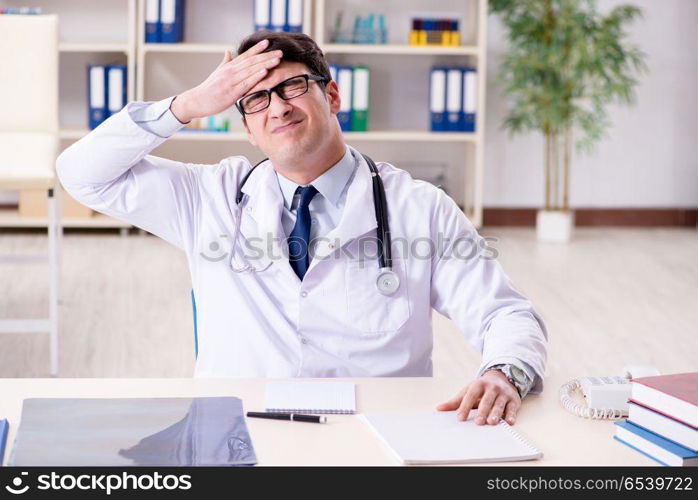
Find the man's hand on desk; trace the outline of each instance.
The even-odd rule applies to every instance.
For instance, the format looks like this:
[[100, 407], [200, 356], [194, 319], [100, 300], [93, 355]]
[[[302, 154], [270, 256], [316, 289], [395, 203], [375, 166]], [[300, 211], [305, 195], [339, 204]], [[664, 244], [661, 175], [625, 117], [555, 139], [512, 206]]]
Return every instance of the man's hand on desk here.
[[502, 372], [495, 370], [488, 370], [457, 393], [455, 397], [437, 406], [437, 410], [444, 411], [457, 410], [457, 420], [465, 420], [473, 407], [478, 409], [474, 422], [479, 425], [487, 423], [492, 425], [497, 424], [502, 416], [510, 425], [514, 424], [516, 415], [521, 405], [521, 399], [516, 389]]

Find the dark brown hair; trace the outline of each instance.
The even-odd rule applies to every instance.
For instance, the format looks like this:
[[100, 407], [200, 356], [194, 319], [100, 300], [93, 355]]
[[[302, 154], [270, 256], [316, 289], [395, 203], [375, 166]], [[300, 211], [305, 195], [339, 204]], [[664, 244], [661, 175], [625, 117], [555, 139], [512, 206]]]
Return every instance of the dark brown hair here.
[[323, 77], [327, 80], [322, 83], [322, 87], [332, 79], [327, 62], [322, 52], [314, 40], [305, 34], [301, 33], [278, 32], [263, 30], [254, 33], [244, 39], [240, 44], [237, 51], [239, 55], [243, 53], [250, 48], [262, 40], [266, 39], [270, 42], [264, 52], [268, 52], [274, 50], [282, 50], [283, 54], [282, 59], [284, 61], [304, 63], [312, 74]]

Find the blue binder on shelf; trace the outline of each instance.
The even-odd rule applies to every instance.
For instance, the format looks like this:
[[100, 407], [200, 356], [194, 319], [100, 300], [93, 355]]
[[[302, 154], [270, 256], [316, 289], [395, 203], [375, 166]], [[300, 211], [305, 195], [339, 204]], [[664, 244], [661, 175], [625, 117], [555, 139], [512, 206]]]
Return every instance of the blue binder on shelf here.
[[341, 105], [337, 116], [342, 132], [348, 132], [352, 130], [351, 118], [352, 108], [353, 91], [352, 87], [353, 81], [353, 68], [349, 66], [339, 66], [337, 73], [337, 83], [339, 90]]
[[254, 27], [255, 31], [266, 30], [272, 29], [271, 20], [271, 8], [272, 0], [254, 0]]
[[463, 85], [462, 110], [459, 130], [467, 132], [475, 132], [476, 115], [477, 105], [477, 73], [475, 69], [471, 68], [463, 68]]
[[115, 64], [106, 66], [107, 100], [107, 118], [117, 113], [126, 105], [126, 65]]
[[145, 14], [145, 43], [158, 43], [161, 41], [160, 24], [160, 0], [147, 0]]
[[184, 27], [184, 14], [185, 0], [160, 0], [160, 27], [161, 33], [160, 35], [162, 43], [178, 43], [183, 41]]
[[287, 19], [285, 31], [289, 32], [298, 33], [302, 32], [303, 22], [303, 0], [287, 0], [287, 8], [286, 6]]
[[270, 29], [279, 32], [287, 31], [287, 0], [271, 0], [271, 11], [270, 16], [271, 20], [270, 25]]
[[90, 129], [94, 129], [105, 120], [107, 111], [106, 104], [107, 95], [106, 92], [106, 68], [102, 65], [89, 65], [87, 73], [88, 103], [88, 125]]
[[431, 131], [441, 132], [446, 130], [446, 101], [447, 69], [440, 67], [431, 68], [430, 79], [430, 98], [429, 102], [430, 124]]
[[461, 121], [463, 86], [462, 88], [463, 74], [461, 68], [448, 68], [446, 75], [446, 131], [459, 131]]
[[329, 65], [330, 74], [333, 81], [337, 82], [338, 74], [338, 66], [336, 65]]

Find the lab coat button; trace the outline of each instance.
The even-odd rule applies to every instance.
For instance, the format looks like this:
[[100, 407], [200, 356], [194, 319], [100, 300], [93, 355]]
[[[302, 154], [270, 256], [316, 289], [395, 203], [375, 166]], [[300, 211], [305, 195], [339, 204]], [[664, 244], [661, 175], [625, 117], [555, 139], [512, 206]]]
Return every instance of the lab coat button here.
[[336, 246], [332, 243], [329, 243], [328, 246], [329, 249], [334, 249], [335, 247]]
[[308, 293], [308, 292], [304, 290], [305, 291], [302, 291], [300, 295], [304, 298], [307, 297]]
[[301, 337], [301, 343], [303, 344], [307, 344], [308, 342], [309, 341], [305, 338]]

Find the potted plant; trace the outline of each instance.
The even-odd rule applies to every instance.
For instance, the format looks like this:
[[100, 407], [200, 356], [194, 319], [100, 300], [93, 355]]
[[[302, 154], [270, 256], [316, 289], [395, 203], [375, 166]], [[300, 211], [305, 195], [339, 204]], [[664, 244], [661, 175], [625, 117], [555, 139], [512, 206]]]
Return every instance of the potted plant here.
[[606, 16], [597, 12], [595, 0], [490, 0], [490, 11], [499, 15], [507, 31], [509, 50], [501, 59], [500, 77], [511, 105], [503, 127], [513, 133], [540, 131], [544, 137], [545, 199], [544, 208], [537, 213], [537, 232], [539, 241], [569, 241], [575, 217], [569, 206], [570, 169], [573, 135], [577, 138], [576, 151], [590, 151], [609, 125], [606, 106], [614, 102], [630, 105], [634, 102], [635, 75], [646, 71], [645, 54], [626, 40], [625, 26], [642, 15], [639, 8], [629, 5], [616, 6]]

